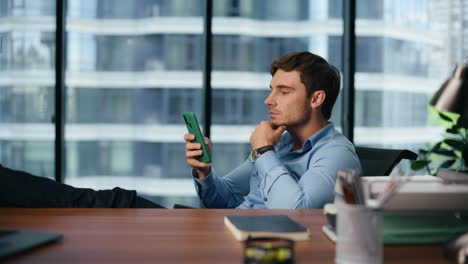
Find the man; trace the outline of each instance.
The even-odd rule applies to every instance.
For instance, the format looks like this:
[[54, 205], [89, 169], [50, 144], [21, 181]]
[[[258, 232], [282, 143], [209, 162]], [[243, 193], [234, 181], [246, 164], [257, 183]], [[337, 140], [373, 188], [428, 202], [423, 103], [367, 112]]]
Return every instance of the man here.
[[[249, 158], [237, 168], [222, 178], [218, 177], [212, 165], [198, 161], [196, 158], [202, 154], [200, 144], [190, 142], [195, 139], [193, 134], [186, 134], [186, 161], [193, 168], [192, 172], [198, 194], [207, 208], [321, 208], [326, 203], [333, 201], [336, 172], [340, 169], [345, 168], [360, 169], [360, 164], [352, 143], [336, 130], [329, 119], [340, 88], [340, 76], [339, 71], [319, 56], [305, 51], [290, 53], [274, 61], [270, 66], [271, 79], [270, 86], [271, 92], [264, 102], [268, 109], [271, 121], [262, 121], [257, 125], [250, 138], [252, 152]], [[209, 138], [204, 139], [210, 149]]]

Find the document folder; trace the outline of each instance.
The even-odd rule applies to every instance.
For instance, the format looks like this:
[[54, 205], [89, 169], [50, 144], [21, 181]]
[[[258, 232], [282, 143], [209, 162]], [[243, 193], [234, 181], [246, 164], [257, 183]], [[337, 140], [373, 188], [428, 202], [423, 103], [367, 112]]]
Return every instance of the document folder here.
[[[443, 183], [441, 179], [433, 176], [413, 176], [412, 180], [404, 185], [395, 196], [392, 197], [384, 207], [383, 236], [383, 241], [385, 245], [408, 244], [433, 244], [444, 243], [461, 233], [468, 232], [468, 185], [464, 184], [454, 184], [448, 185]], [[380, 177], [362, 177], [363, 188], [366, 199], [375, 199], [384, 189], [388, 183], [389, 177], [378, 176]], [[329, 204], [324, 207], [324, 212], [329, 222], [330, 226], [326, 227], [324, 233], [332, 240], [333, 236], [327, 235], [336, 230], [336, 225], [335, 221], [337, 212], [334, 204]]]
[[420, 211], [411, 211], [406, 210], [402, 211], [386, 211], [384, 214], [383, 240], [385, 245], [406, 244], [435, 244], [444, 243], [461, 233], [468, 232], [468, 211], [452, 211], [448, 210], [444, 211], [432, 211], [428, 210]]

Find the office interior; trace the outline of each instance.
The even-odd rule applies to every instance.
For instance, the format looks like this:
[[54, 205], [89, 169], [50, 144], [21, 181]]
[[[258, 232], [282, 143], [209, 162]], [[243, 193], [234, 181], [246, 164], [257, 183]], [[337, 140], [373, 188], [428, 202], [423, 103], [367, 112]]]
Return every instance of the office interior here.
[[[416, 152], [439, 139], [444, 129], [427, 103], [457, 64], [466, 62], [468, 52], [468, 2], [463, 0], [148, 0], [0, 0], [0, 33], [1, 38], [0, 75], [0, 162], [5, 166], [60, 181], [73, 186], [107, 190], [116, 186], [135, 190], [143, 196], [168, 207], [176, 203], [199, 206], [189, 167], [185, 161], [183, 136], [187, 131], [181, 114], [186, 111], [194, 111], [213, 142], [213, 163], [219, 175], [229, 172], [249, 156], [249, 135], [259, 121], [269, 119], [263, 101], [269, 91], [269, 65], [272, 60], [292, 51], [307, 50], [320, 55], [339, 68], [343, 75], [342, 90], [330, 120], [357, 145], [387, 148], [404, 148]], [[355, 49], [350, 50], [349, 31], [355, 32]], [[347, 17], [350, 3], [355, 5], [356, 17]], [[207, 2], [212, 8], [212, 13], [206, 13]], [[211, 61], [207, 63], [206, 54], [211, 54]], [[207, 20], [211, 26], [207, 32]]]

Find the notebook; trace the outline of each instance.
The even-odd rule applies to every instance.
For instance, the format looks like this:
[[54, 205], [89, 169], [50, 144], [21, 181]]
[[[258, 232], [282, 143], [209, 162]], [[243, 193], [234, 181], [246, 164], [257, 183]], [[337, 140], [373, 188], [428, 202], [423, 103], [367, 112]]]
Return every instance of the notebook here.
[[238, 240], [243, 241], [249, 237], [253, 238], [260, 237], [272, 237], [285, 238], [293, 240], [305, 240], [309, 239], [309, 230], [286, 215], [273, 215], [251, 216], [246, 216], [233, 215], [229, 216], [225, 216], [225, 224]]
[[0, 260], [14, 255], [37, 247], [51, 243], [61, 241], [64, 236], [61, 234], [48, 232], [32, 231], [26, 230], [22, 230], [0, 229]]

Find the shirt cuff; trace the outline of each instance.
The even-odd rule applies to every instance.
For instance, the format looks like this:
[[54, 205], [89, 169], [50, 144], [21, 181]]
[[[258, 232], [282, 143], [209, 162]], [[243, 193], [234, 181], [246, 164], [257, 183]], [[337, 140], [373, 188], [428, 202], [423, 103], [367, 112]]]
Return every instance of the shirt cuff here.
[[267, 151], [259, 157], [257, 159], [255, 162], [255, 166], [259, 175], [263, 176], [267, 174], [273, 169], [276, 167], [281, 166], [281, 164], [277, 157], [277, 155], [275, 151]]
[[199, 186], [200, 187], [208, 187], [213, 184], [214, 184], [214, 180], [215, 176], [214, 175], [213, 168], [211, 168], [210, 172], [206, 177], [202, 179], [198, 178], [197, 177], [196, 179], [197, 175], [194, 169], [192, 169], [192, 174], [193, 178], [195, 181]]

